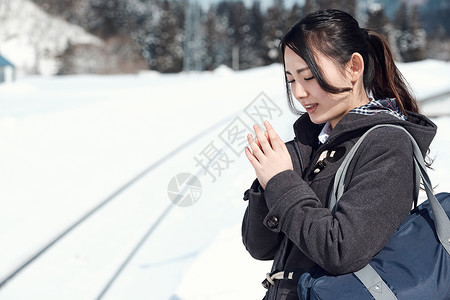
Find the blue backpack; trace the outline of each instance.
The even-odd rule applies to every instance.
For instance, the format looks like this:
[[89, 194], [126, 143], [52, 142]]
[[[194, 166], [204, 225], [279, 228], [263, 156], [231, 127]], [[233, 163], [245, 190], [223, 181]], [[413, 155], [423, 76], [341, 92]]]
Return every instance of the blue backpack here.
[[[371, 261], [367, 266], [357, 272], [336, 276], [330, 275], [318, 265], [301, 276], [298, 283], [298, 295], [301, 300], [348, 300], [352, 299], [363, 300], [367, 299], [384, 300], [439, 300], [450, 299], [450, 193], [441, 193], [433, 196], [431, 183], [426, 171], [422, 155], [413, 137], [410, 136], [413, 145], [415, 165], [422, 179], [428, 199], [413, 210], [400, 226], [387, 244]], [[346, 171], [351, 160], [365, 136], [373, 129], [383, 126], [392, 126], [406, 131], [403, 127], [385, 124], [373, 127], [364, 134], [350, 151], [337, 171], [329, 205], [333, 212], [337, 209], [339, 199], [344, 190], [344, 180]]]

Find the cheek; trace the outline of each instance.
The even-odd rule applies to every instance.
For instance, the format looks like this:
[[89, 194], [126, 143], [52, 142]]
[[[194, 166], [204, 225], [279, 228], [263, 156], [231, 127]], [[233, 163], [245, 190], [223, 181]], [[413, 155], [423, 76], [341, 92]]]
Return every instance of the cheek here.
[[345, 88], [352, 87], [351, 78], [345, 74], [342, 73], [337, 70], [336, 69], [333, 75], [333, 79], [328, 82], [334, 83], [332, 84], [335, 86], [341, 88]]
[[317, 98], [320, 105], [321, 103], [322, 113], [329, 113], [334, 114], [344, 110], [344, 109], [346, 105], [345, 96], [338, 94], [332, 94], [326, 93], [322, 89], [321, 94], [317, 95]]
[[316, 85], [310, 89], [310, 92], [317, 100], [326, 102], [330, 104], [337, 104], [343, 100], [347, 98], [347, 93], [334, 94], [324, 91], [318, 84], [314, 84]]
[[319, 85], [316, 80], [312, 80], [312, 81], [305, 84], [305, 89], [309, 91], [309, 93], [315, 97], [322, 97], [327, 94], [326, 93]]
[[332, 104], [332, 102], [336, 102], [336, 100], [339, 100], [338, 95], [330, 94], [325, 91], [317, 84], [313, 87], [310, 90], [310, 94], [319, 102]]

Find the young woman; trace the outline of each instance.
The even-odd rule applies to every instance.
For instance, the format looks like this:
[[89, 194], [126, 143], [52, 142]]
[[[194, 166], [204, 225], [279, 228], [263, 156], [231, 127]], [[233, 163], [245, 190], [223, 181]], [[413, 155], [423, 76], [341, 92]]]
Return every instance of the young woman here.
[[261, 260], [273, 260], [273, 266], [264, 283], [268, 289], [265, 299], [297, 299], [297, 282], [300, 275], [316, 265], [335, 275], [356, 271], [363, 267], [380, 251], [409, 212], [418, 192], [411, 143], [406, 133], [394, 128], [382, 127], [369, 134], [353, 158], [345, 180], [345, 190], [336, 212], [332, 214], [327, 204], [335, 173], [347, 153], [363, 133], [377, 124], [399, 124], [413, 135], [425, 156], [437, 128], [429, 119], [418, 113], [418, 106], [393, 60], [393, 56], [385, 39], [372, 30], [360, 28], [356, 20], [348, 14], [337, 10], [324, 10], [307, 15], [286, 34], [281, 42], [280, 49], [285, 72], [288, 100], [292, 111], [297, 112], [293, 102], [297, 101], [306, 110], [293, 125], [295, 138], [285, 144], [269, 123], [265, 122], [266, 132], [254, 125], [255, 137], [248, 135], [249, 146], [245, 150], [246, 156], [255, 170], [257, 178], [243, 196], [248, 203], [242, 226], [242, 234], [245, 247], [254, 258]]

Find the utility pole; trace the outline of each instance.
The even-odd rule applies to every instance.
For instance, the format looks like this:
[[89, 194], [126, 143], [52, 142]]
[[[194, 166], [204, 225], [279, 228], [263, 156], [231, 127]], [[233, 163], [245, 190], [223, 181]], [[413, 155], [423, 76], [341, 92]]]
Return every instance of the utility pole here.
[[237, 46], [233, 46], [232, 51], [232, 69], [236, 71], [240, 70], [239, 69], [239, 46], [235, 45]]
[[201, 8], [196, 0], [193, 1], [187, 0], [187, 4], [185, 12], [185, 20], [184, 27], [185, 31], [183, 49], [184, 53], [183, 64], [183, 70], [186, 71], [199, 70], [203, 70], [203, 65], [202, 58], [204, 51], [202, 48], [202, 35], [201, 12]]

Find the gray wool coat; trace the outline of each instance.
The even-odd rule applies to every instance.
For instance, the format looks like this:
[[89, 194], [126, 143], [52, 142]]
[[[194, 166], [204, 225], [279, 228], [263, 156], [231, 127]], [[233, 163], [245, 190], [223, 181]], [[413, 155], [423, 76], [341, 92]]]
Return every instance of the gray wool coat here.
[[[367, 264], [384, 246], [400, 224], [409, 213], [418, 190], [415, 186], [415, 176], [411, 143], [406, 133], [395, 128], [383, 127], [371, 132], [365, 139], [352, 160], [345, 179], [345, 191], [339, 202], [339, 207], [333, 216], [327, 205], [329, 192], [334, 180], [334, 175], [347, 153], [365, 131], [377, 124], [397, 124], [403, 126], [416, 140], [424, 156], [436, 132], [436, 126], [425, 116], [414, 113], [407, 113], [408, 122], [385, 113], [370, 115], [349, 113], [343, 117], [332, 131], [326, 143], [319, 145], [317, 137], [323, 126], [312, 123], [307, 114], [302, 115], [294, 124], [295, 138], [286, 144], [292, 159], [294, 170], [287, 170], [277, 174], [268, 181], [264, 191], [256, 178], [244, 195], [244, 199], [249, 201], [242, 223], [242, 238], [247, 251], [255, 258], [261, 260], [273, 260], [272, 271], [295, 271], [293, 279], [277, 280], [268, 290], [264, 299], [271, 300], [282, 300], [297, 299], [297, 282], [300, 275], [317, 264], [332, 274], [342, 274], [359, 270]], [[261, 281], [265, 278], [265, 274], [261, 274]]]

